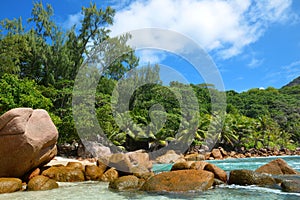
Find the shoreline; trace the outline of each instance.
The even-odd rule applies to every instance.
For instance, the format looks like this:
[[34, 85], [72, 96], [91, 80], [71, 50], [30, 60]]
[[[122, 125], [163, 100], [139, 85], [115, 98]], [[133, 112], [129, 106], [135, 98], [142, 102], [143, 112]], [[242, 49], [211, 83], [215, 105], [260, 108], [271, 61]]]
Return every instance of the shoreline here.
[[[229, 159], [233, 159], [256, 158], [268, 158], [266, 157], [274, 158], [278, 158], [288, 156], [300, 156], [300, 150], [298, 147], [296, 151], [291, 151], [287, 149], [284, 149], [278, 152], [272, 152], [259, 149], [254, 149], [256, 150], [251, 149], [247, 150], [246, 149], [244, 153], [238, 153], [233, 151], [229, 152], [227, 152], [222, 148], [218, 147], [220, 148], [214, 149], [210, 152], [207, 152], [204, 154], [193, 152], [188, 153], [181, 156], [187, 161], [195, 161], [199, 160], [203, 161], [210, 160], [218, 160], [220, 161]], [[60, 164], [65, 165], [69, 162], [79, 162], [83, 164], [84, 165], [94, 165], [96, 164], [99, 157], [97, 159], [96, 157], [92, 158], [88, 158], [77, 156], [68, 156], [60, 155], [58, 154], [48, 163], [44, 166], [51, 166]], [[258, 151], [254, 154], [252, 154], [251, 151]], [[155, 163], [155, 160], [152, 160], [153, 163]], [[130, 152], [125, 152], [128, 153]], [[256, 153], [259, 152], [261, 153]]]

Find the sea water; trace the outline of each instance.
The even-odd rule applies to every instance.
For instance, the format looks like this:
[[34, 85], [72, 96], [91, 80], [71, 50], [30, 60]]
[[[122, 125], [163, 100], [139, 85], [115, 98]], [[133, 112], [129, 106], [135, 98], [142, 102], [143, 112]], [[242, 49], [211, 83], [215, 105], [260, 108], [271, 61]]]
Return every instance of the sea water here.
[[[282, 199], [289, 200], [300, 200], [300, 193], [289, 193], [283, 192], [279, 189], [272, 189], [254, 186], [222, 185], [210, 190], [204, 192], [184, 193], [175, 194], [159, 193], [135, 192], [116, 192], [108, 189], [108, 183], [98, 182], [90, 182], [72, 183], [59, 183], [60, 188], [48, 191], [26, 192], [19, 192], [8, 194], [0, 194], [0, 200], [33, 200], [37, 199], [54, 200], [61, 200], [78, 199], [83, 200], [87, 199], [122, 200], [136, 199], [149, 200], [168, 200], [191, 199], [200, 200], [204, 199], [211, 200], [221, 200], [225, 199], [232, 200], [262, 200], [266, 199], [271, 200], [278, 200]], [[228, 172], [234, 169], [247, 169], [254, 170], [258, 167], [280, 157], [266, 157], [264, 158], [254, 158], [232, 159], [208, 161], [218, 166]], [[285, 160], [290, 166], [299, 171], [300, 171], [300, 156], [286, 156], [281, 158]], [[153, 169], [157, 172], [170, 170], [171, 165], [155, 165]]]

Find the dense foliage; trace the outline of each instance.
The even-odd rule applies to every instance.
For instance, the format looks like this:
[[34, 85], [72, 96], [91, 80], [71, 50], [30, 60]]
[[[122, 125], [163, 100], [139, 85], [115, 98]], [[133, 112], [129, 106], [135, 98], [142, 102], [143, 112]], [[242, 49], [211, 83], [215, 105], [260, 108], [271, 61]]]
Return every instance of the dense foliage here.
[[[223, 123], [222, 119], [217, 120], [220, 115], [212, 110], [211, 99], [218, 98], [224, 94], [208, 84], [187, 85], [173, 81], [169, 86], [163, 85], [160, 79], [158, 65], [136, 69], [138, 61], [133, 50], [125, 44], [130, 37], [128, 34], [117, 38], [110, 38], [107, 26], [113, 23], [114, 10], [109, 7], [105, 10], [97, 8], [95, 4], [82, 8], [83, 19], [78, 27], [74, 26], [69, 30], [64, 30], [52, 21], [53, 10], [50, 5], [45, 6], [41, 3], [35, 3], [32, 12], [32, 16], [28, 21], [27, 27], [23, 27], [22, 19], [6, 20], [1, 21], [0, 45], [0, 114], [17, 107], [29, 107], [46, 109], [50, 114], [59, 131], [59, 143], [68, 143], [81, 140], [78, 136], [73, 117], [72, 96], [74, 85], [74, 80], [85, 59], [89, 54], [93, 46], [97, 46], [104, 41], [109, 40], [113, 41], [99, 50], [111, 67], [104, 69], [96, 90], [95, 103], [95, 110], [98, 122], [105, 136], [115, 145], [128, 150], [133, 150], [141, 148], [152, 150], [165, 146], [176, 140], [190, 141], [194, 146], [206, 145], [206, 140], [214, 135], [217, 141], [216, 145], [229, 149], [273, 147], [282, 147], [295, 148], [300, 142], [300, 85], [296, 84], [278, 89], [272, 88], [262, 89], [253, 89], [240, 93], [233, 91], [227, 91], [227, 113]], [[128, 102], [122, 102], [133, 84], [146, 79], [152, 84], [145, 84], [133, 91]], [[89, 120], [85, 111], [79, 109], [82, 127], [87, 129], [96, 125]], [[134, 73], [130, 74], [132, 82], [120, 79], [131, 69], [135, 69]], [[116, 49], [122, 49], [125, 54], [112, 61], [112, 57], [117, 54]], [[182, 109], [182, 102], [186, 102], [186, 107], [190, 107], [187, 112]], [[193, 107], [193, 97], [195, 97], [199, 107]], [[125, 104], [129, 112], [123, 112]], [[185, 137], [192, 132], [193, 138]], [[190, 95], [190, 87], [195, 96]], [[193, 114], [198, 117], [192, 119]]]

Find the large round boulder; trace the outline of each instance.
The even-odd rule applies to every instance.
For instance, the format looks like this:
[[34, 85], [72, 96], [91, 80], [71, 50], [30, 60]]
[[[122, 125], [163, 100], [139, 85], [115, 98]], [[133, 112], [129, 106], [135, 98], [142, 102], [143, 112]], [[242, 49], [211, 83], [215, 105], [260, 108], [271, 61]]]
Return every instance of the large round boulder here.
[[17, 108], [11, 110], [0, 116], [0, 177], [16, 177], [20, 178], [31, 170], [44, 165], [53, 159], [57, 152], [56, 145], [58, 136], [58, 132], [48, 113], [44, 110], [39, 109], [35, 110], [28, 108]]
[[145, 182], [141, 188], [141, 190], [145, 191], [156, 192], [178, 192], [199, 191], [203, 191], [209, 189], [213, 185], [214, 179], [214, 174], [210, 172], [202, 170], [179, 170], [177, 171], [163, 172], [152, 177]]

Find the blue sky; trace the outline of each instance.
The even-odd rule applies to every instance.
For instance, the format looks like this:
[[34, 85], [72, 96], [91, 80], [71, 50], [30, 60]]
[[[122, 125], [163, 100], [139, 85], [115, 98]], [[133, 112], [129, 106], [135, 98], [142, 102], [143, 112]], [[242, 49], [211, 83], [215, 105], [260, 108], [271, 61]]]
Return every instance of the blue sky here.
[[[272, 0], [268, 1], [252, 0], [231, 0], [227, 1], [219, 0], [121, 0], [93, 0], [97, 5], [105, 7], [107, 5], [113, 6], [117, 11], [112, 29], [112, 35], [117, 35], [132, 30], [144, 28], [158, 28], [171, 30], [182, 34], [190, 38], [202, 47], [212, 58], [221, 75], [226, 90], [235, 90], [240, 92], [253, 88], [267, 87], [271, 86], [278, 89], [300, 75], [300, 0]], [[192, 66], [178, 56], [160, 51], [139, 51], [138, 53], [141, 57], [141, 65], [148, 62], [162, 64], [174, 68], [191, 83], [199, 83], [203, 81], [195, 73]], [[54, 18], [56, 22], [67, 28], [81, 19], [80, 11], [82, 6], [87, 6], [90, 1], [74, 0], [44, 0], [43, 3], [50, 3], [54, 9]], [[22, 16], [23, 20], [31, 16], [32, 0], [11, 0], [1, 2], [0, 13], [0, 19], [17, 17]]]

